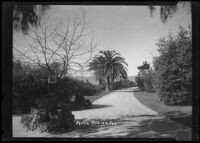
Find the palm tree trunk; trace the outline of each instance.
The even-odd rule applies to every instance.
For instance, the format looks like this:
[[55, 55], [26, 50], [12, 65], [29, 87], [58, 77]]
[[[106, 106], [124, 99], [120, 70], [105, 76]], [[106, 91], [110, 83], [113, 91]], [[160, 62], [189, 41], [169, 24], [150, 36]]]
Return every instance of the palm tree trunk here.
[[106, 85], [106, 91], [110, 91], [111, 90], [110, 87], [110, 79], [108, 75], [106, 79], [107, 80]]

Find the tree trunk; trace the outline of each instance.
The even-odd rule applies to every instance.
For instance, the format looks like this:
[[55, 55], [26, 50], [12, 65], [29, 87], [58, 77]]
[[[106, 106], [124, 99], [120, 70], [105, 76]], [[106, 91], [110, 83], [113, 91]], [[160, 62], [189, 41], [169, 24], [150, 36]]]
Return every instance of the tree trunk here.
[[47, 114], [51, 116], [52, 114], [53, 116], [55, 112], [57, 107], [56, 96], [56, 92], [57, 76], [56, 77], [55, 73], [53, 73], [49, 72], [48, 85], [48, 98], [49, 96], [48, 103], [48, 107]]
[[98, 85], [102, 85], [102, 79], [99, 79], [98, 84]]
[[107, 80], [106, 85], [106, 91], [110, 91], [111, 90], [110, 85], [110, 79], [108, 75], [106, 79]]

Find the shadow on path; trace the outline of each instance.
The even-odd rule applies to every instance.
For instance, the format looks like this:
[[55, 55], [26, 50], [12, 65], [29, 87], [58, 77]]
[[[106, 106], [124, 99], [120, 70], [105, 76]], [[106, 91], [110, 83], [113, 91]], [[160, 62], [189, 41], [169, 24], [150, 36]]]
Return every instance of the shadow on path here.
[[115, 90], [118, 92], [133, 92], [133, 90]]
[[170, 118], [170, 119], [175, 121], [178, 122], [179, 122], [189, 127], [192, 127], [192, 115], [190, 114], [186, 114], [180, 111], [170, 111], [162, 114], [165, 115], [163, 116]]
[[132, 137], [141, 138], [145, 137], [146, 138], [174, 138], [177, 140], [182, 140], [184, 141], [191, 140], [191, 129], [187, 127], [177, 123], [178, 122], [174, 122], [171, 120], [164, 118], [160, 117], [162, 118], [150, 119], [146, 119], [139, 122], [138, 126], [132, 126], [128, 127], [129, 135], [128, 133], [127, 137]]
[[[75, 138], [79, 137], [88, 138], [122, 138], [120, 137], [127, 138], [173, 138], [177, 140], [182, 140], [184, 141], [191, 140], [191, 128], [189, 128], [181, 124], [179, 124], [166, 118], [158, 116], [126, 116], [128, 117], [123, 117], [119, 119], [111, 120], [85, 120], [87, 119], [81, 120], [75, 120], [81, 122], [89, 122], [89, 124], [78, 124], [73, 131], [66, 133], [60, 134], [58, 135], [54, 134], [54, 136], [61, 137], [66, 137]], [[95, 124], [91, 124], [91, 122], [99, 122], [101, 123], [105, 122], [110, 123], [108, 122], [116, 123], [115, 125]]]
[[103, 105], [93, 104], [87, 107], [79, 107], [77, 106], [72, 109], [72, 111], [76, 111], [87, 110], [97, 109], [101, 108], [112, 107], [112, 105]]

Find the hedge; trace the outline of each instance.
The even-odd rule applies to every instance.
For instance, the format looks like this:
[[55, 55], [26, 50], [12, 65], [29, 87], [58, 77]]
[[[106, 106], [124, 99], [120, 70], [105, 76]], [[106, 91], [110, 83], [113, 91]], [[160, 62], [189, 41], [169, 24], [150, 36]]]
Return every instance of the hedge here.
[[113, 83], [113, 88], [112, 86], [113, 90], [118, 90], [119, 89], [131, 87], [135, 86], [135, 83], [131, 81], [127, 80], [121, 80]]
[[[29, 71], [27, 75], [26, 65], [24, 65], [19, 61], [14, 61], [13, 64], [13, 83], [12, 87], [13, 103], [12, 108], [13, 106], [13, 114], [17, 114], [26, 113], [30, 111], [31, 107], [33, 107], [46, 106], [45, 103], [48, 98], [48, 87], [47, 78], [48, 74], [44, 69], [38, 68], [31, 69], [31, 67], [29, 67]], [[101, 88], [88, 82], [80, 81], [75, 79], [67, 78], [63, 78], [57, 83], [56, 88], [57, 100], [59, 100], [65, 102], [69, 102], [70, 98], [75, 95], [76, 96], [94, 95], [95, 94], [101, 90]]]
[[170, 36], [166, 39], [164, 38], [160, 39], [157, 45], [159, 48], [158, 50], [160, 54], [159, 56], [154, 58], [155, 80], [155, 86], [157, 93], [159, 96], [161, 101], [166, 104], [169, 105], [182, 105], [191, 104], [192, 94], [192, 39], [191, 30], [186, 30], [181, 27], [180, 26], [178, 33], [175, 37]]

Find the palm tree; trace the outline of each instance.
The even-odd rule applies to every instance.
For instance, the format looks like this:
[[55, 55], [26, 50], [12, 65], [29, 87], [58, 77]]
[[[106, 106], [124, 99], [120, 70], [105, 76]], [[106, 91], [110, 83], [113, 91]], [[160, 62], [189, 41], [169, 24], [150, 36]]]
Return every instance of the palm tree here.
[[110, 91], [111, 89], [111, 85], [115, 80], [126, 79], [127, 79], [127, 70], [126, 66], [128, 66], [129, 65], [125, 62], [124, 58], [121, 57], [119, 53], [117, 53], [114, 51], [106, 50], [108, 51], [102, 51], [98, 52], [102, 55], [99, 55], [95, 56], [91, 62], [89, 64], [89, 71], [93, 71], [93, 75], [94, 75], [96, 79], [100, 81], [100, 84], [102, 81], [106, 81], [106, 91]]

